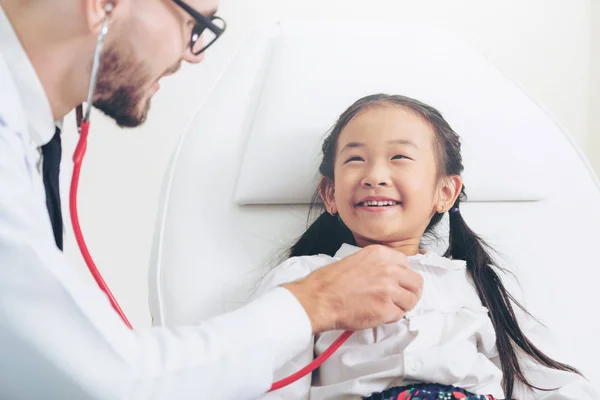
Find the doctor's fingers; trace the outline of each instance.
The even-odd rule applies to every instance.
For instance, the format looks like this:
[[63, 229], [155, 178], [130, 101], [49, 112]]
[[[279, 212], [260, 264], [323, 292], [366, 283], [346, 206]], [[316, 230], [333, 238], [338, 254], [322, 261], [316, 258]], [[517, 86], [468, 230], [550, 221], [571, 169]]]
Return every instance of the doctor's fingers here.
[[369, 321], [373, 322], [377, 325], [396, 322], [406, 315], [405, 314], [413, 309], [418, 302], [418, 298], [416, 294], [394, 284], [381, 287], [367, 300], [363, 304], [365, 311], [372, 313], [368, 319]]
[[423, 289], [424, 283], [422, 276], [418, 273], [402, 266], [396, 266], [391, 273], [394, 277], [397, 284], [402, 288], [412, 293], [416, 296], [417, 300], [421, 297]]
[[398, 261], [390, 261], [386, 259], [380, 259], [374, 260], [370, 257], [364, 260], [364, 267], [368, 268], [371, 272], [375, 274], [376, 278], [386, 283], [392, 282], [403, 288], [412, 292], [420, 297], [422, 293], [424, 281], [421, 275], [407, 267], [408, 262], [405, 255], [403, 260], [401, 256]]
[[383, 265], [394, 265], [403, 266], [407, 268], [408, 264], [408, 257], [404, 253], [386, 246], [380, 245], [371, 245], [367, 246], [357, 253], [364, 257], [371, 263]]
[[413, 309], [419, 301], [419, 297], [414, 292], [401, 288], [396, 288], [396, 290], [391, 291], [390, 297], [385, 307], [386, 312], [383, 318], [383, 323], [391, 323], [400, 320], [405, 314]]

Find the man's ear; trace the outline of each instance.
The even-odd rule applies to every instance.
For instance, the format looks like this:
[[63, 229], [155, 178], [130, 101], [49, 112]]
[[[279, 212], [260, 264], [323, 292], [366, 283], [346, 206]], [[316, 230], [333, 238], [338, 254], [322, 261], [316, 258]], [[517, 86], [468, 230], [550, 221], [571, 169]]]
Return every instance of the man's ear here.
[[108, 14], [112, 14], [117, 7], [119, 6], [120, 0], [83, 0], [83, 8], [89, 30], [94, 33], [98, 34], [105, 19]]
[[337, 212], [337, 207], [335, 203], [334, 189], [334, 185], [332, 181], [326, 177], [322, 177], [319, 183], [319, 193], [327, 211], [334, 216]]

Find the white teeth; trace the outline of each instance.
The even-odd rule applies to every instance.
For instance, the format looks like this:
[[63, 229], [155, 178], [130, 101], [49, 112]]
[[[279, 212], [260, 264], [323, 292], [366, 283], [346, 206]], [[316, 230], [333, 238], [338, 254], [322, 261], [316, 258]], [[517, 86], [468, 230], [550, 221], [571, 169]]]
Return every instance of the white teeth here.
[[397, 202], [393, 201], [367, 201], [360, 204], [362, 204], [369, 206], [392, 206], [397, 204]]

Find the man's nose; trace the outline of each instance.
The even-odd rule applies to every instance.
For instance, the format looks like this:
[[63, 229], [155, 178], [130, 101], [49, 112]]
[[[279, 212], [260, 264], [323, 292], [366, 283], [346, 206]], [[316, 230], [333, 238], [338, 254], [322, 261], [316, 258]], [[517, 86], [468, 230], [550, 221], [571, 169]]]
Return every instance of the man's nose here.
[[[185, 51], [184, 54], [183, 59], [188, 62], [194, 64], [200, 63], [204, 58], [205, 57], [205, 53], [204, 51], [197, 55], [194, 54], [192, 50], [191, 46], [187, 46]], [[200, 49], [204, 47], [204, 40], [203, 36], [200, 36], [196, 42], [194, 46], [194, 48]]]

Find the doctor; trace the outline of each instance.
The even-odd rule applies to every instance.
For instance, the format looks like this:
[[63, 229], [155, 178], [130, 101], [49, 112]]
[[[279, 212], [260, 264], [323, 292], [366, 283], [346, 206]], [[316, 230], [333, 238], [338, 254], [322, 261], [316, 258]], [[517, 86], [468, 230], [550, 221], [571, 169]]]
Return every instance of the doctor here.
[[107, 16], [110, 28], [101, 60], [94, 105], [122, 126], [136, 127], [145, 121], [152, 95], [157, 91], [159, 78], [176, 71], [181, 62], [200, 63], [210, 35], [218, 39], [224, 25], [214, 14], [217, 0], [109, 0], [15, 0], [0, 0], [0, 399], [220, 399], [249, 399], [258, 397], [270, 387], [273, 371], [296, 355], [311, 338], [311, 333], [334, 329], [362, 329], [397, 320], [414, 307], [423, 287], [421, 278], [406, 268], [406, 256], [387, 248], [372, 247], [318, 271], [303, 280], [277, 289], [235, 312], [188, 326], [131, 331], [126, 327], [98, 288], [87, 285], [62, 254], [62, 222], [58, 183], [58, 164], [60, 160], [60, 121], [70, 111], [86, 99], [98, 34]]

